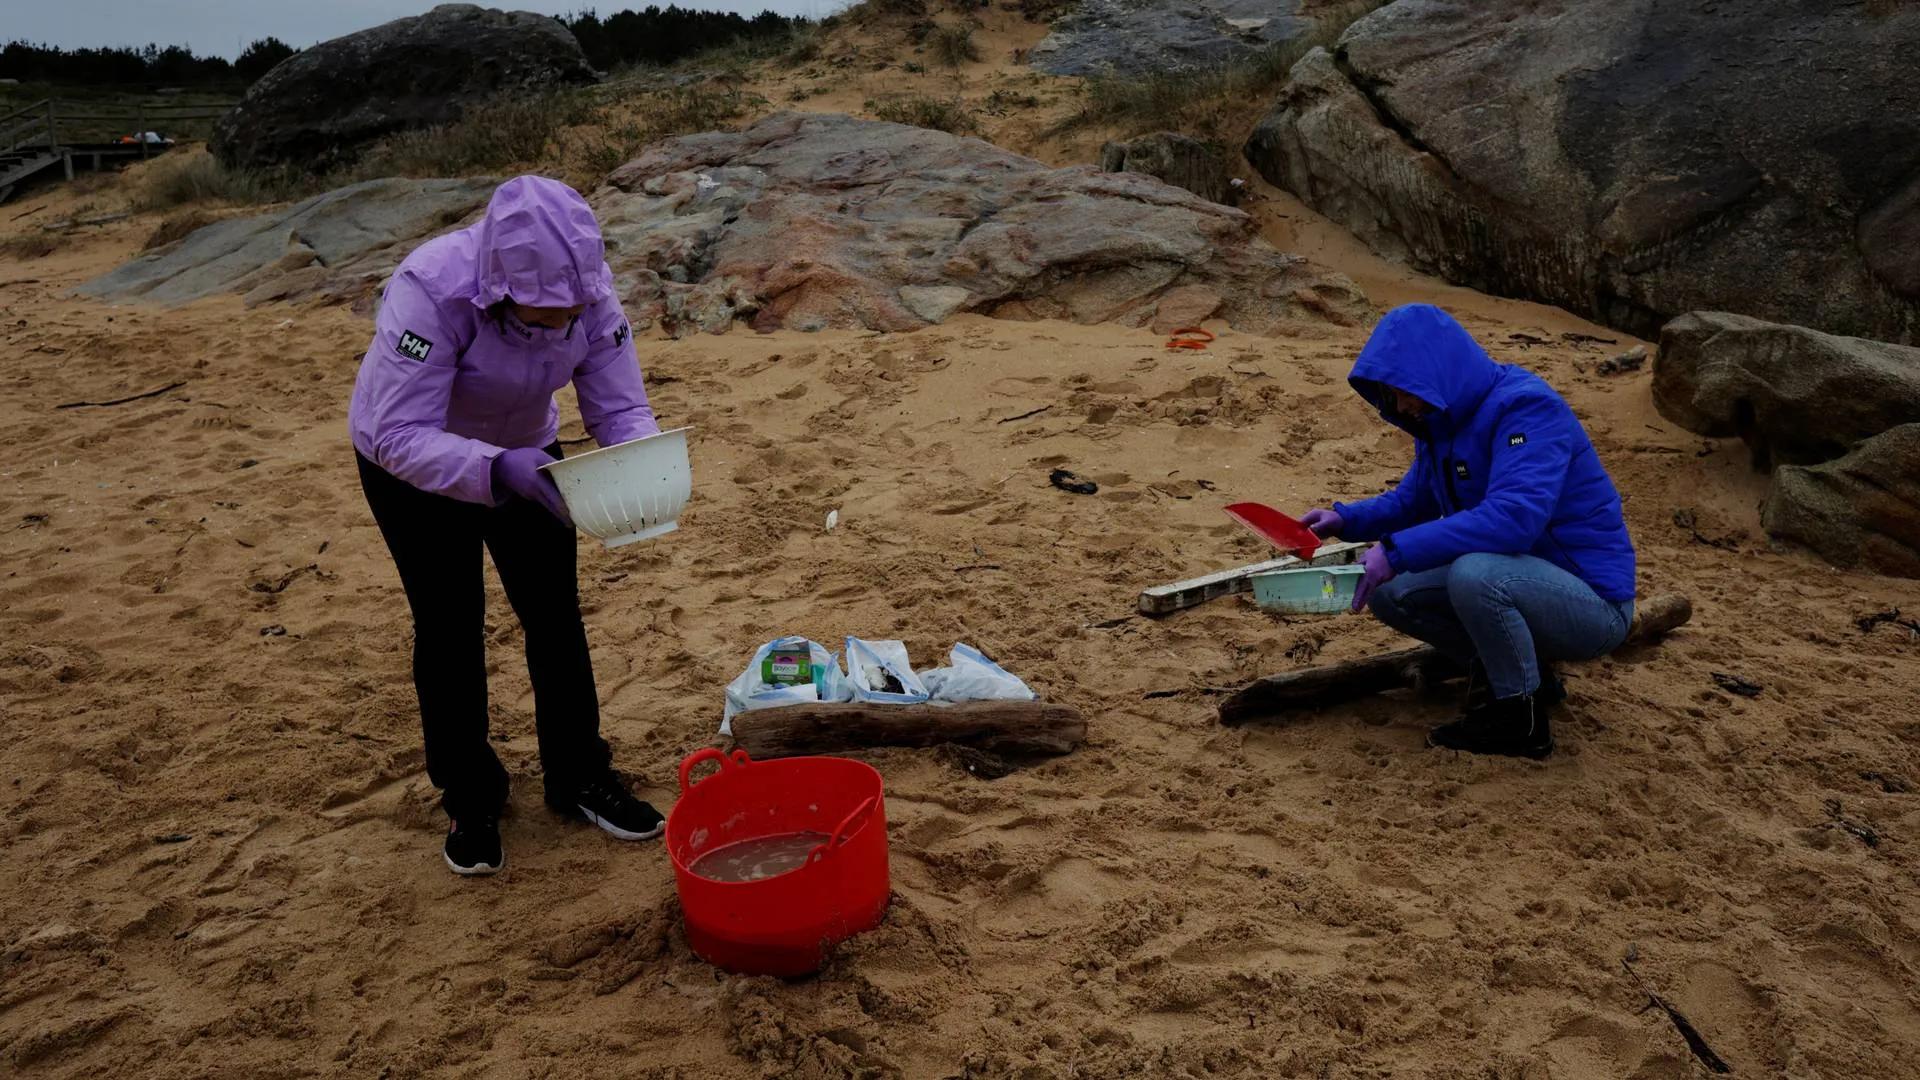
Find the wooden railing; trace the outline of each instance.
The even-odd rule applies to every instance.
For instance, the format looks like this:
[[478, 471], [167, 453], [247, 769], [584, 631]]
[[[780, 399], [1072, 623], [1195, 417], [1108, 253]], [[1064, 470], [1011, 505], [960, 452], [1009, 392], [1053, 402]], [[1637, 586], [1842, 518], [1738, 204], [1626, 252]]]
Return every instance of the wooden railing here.
[[49, 98], [26, 106], [0, 118], [0, 153], [28, 146], [58, 146], [54, 102]]
[[233, 103], [171, 104], [148, 102], [80, 102], [46, 99], [16, 110], [0, 119], [0, 152], [32, 147], [59, 148], [65, 146], [111, 143], [131, 134], [145, 148], [144, 133], [151, 129], [168, 138], [205, 137], [213, 122], [229, 110]]

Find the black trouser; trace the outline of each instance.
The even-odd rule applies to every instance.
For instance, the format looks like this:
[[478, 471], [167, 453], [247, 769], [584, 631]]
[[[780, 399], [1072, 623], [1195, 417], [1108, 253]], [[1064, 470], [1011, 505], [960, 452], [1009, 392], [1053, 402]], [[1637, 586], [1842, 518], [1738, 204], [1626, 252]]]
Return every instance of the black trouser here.
[[[414, 619], [413, 671], [423, 728], [427, 771], [450, 817], [496, 813], [506, 804], [508, 775], [490, 744], [484, 629], [485, 596], [481, 546], [489, 550], [509, 601], [521, 622], [534, 696], [538, 742], [549, 800], [564, 799], [573, 787], [610, 767], [610, 750], [600, 736], [597, 695], [578, 597], [575, 533], [539, 505], [515, 497], [493, 508], [419, 490], [356, 454], [365, 496], [396, 564]], [[557, 442], [547, 452], [561, 456]]]

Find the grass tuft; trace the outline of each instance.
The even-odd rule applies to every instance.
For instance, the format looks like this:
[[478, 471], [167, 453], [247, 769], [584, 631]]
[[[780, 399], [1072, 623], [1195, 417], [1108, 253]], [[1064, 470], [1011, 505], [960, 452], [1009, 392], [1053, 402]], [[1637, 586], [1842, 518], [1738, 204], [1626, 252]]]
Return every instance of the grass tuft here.
[[938, 130], [954, 134], [969, 134], [979, 130], [975, 118], [959, 102], [922, 95], [894, 95], [866, 102], [866, 108], [879, 120]]

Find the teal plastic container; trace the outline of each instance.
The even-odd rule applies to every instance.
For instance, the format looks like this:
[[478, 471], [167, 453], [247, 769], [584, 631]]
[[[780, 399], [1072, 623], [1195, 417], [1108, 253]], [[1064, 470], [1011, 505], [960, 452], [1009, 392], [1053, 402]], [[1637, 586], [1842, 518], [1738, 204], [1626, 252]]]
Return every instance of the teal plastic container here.
[[1363, 567], [1351, 565], [1308, 567], [1276, 571], [1252, 576], [1255, 603], [1264, 610], [1290, 614], [1332, 614], [1350, 609], [1357, 585], [1364, 573]]

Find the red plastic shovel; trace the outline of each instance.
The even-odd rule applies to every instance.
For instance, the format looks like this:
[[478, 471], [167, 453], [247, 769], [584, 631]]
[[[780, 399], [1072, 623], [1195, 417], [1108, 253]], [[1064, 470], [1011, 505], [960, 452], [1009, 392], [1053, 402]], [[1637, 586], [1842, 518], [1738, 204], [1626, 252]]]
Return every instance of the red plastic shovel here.
[[1321, 541], [1309, 528], [1298, 521], [1270, 507], [1258, 503], [1245, 502], [1229, 505], [1224, 508], [1228, 515], [1284, 552], [1295, 555], [1304, 561], [1311, 559]]

